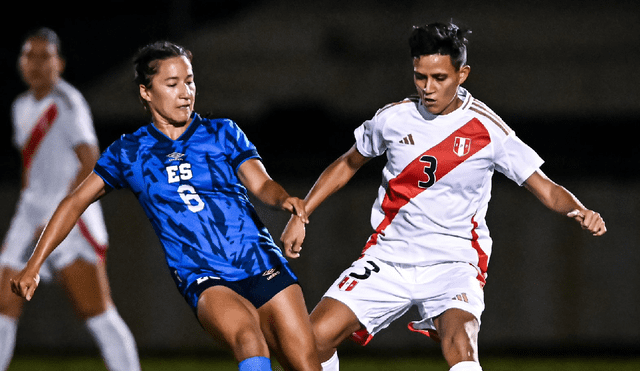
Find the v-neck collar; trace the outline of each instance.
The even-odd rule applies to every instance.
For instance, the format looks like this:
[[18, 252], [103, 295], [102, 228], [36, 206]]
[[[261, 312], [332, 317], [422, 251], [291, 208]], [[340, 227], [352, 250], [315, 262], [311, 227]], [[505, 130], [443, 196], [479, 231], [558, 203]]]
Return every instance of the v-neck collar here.
[[148, 125], [148, 130], [150, 134], [160, 142], [170, 142], [170, 143], [187, 141], [195, 132], [201, 121], [201, 117], [196, 113], [194, 112], [192, 116], [192, 120], [188, 127], [178, 138], [174, 140], [170, 138], [165, 134], [158, 129], [152, 122]]

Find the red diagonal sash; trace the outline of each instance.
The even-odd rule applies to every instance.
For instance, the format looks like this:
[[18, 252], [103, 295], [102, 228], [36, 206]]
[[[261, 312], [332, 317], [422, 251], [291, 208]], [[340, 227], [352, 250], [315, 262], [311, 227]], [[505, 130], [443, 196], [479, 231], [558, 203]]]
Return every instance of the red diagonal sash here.
[[100, 244], [95, 238], [82, 218], [79, 218], [77, 224], [77, 225], [81, 234], [94, 249], [100, 259], [104, 261], [106, 255], [107, 245]]
[[[438, 144], [425, 152], [412, 161], [398, 176], [389, 181], [387, 192], [381, 206], [385, 216], [365, 246], [363, 252], [376, 243], [380, 234], [384, 235], [385, 228], [389, 226], [401, 208], [441, 179], [458, 166], [490, 143], [491, 139], [488, 132], [478, 119], [474, 118]], [[470, 139], [470, 143], [468, 153], [465, 149], [464, 155], [460, 156], [460, 151], [456, 151], [456, 143], [460, 143], [460, 138]], [[480, 248], [479, 256], [486, 255]], [[474, 248], [478, 249], [477, 244], [472, 244]]]
[[29, 139], [22, 150], [23, 167], [28, 170], [30, 166], [37, 149], [51, 127], [58, 115], [58, 112], [56, 104], [51, 104], [47, 110], [41, 115], [31, 132]]

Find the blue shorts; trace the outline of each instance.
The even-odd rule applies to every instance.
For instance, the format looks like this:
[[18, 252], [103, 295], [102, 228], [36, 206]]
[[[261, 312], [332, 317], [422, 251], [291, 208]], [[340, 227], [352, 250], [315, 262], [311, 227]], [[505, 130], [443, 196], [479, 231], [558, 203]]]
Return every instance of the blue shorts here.
[[217, 277], [209, 276], [205, 276], [201, 277], [187, 287], [184, 295], [185, 299], [195, 313], [197, 313], [197, 306], [200, 295], [207, 289], [214, 286], [224, 286], [229, 288], [252, 303], [256, 309], [267, 303], [270, 299], [290, 285], [298, 283], [298, 279], [287, 263], [283, 263], [260, 274], [237, 281], [226, 281]]

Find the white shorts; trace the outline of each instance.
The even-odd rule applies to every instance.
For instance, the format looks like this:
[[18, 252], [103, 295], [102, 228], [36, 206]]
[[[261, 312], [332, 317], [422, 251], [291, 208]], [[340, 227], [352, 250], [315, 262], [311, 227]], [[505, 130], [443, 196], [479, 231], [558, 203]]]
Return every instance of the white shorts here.
[[[43, 280], [49, 280], [53, 271], [62, 269], [79, 258], [94, 264], [103, 258], [107, 247], [107, 234], [99, 203], [93, 203], [85, 212], [79, 221], [62, 243], [52, 252], [41, 269], [40, 275]], [[49, 216], [43, 215], [40, 208], [24, 202], [20, 202], [14, 215], [0, 252], [0, 267], [6, 266], [18, 271], [23, 269], [32, 253], [40, 233]]]
[[418, 266], [385, 262], [373, 257], [365, 255], [345, 270], [324, 295], [344, 303], [353, 311], [371, 337], [407, 312], [412, 306], [416, 304], [422, 319], [411, 323], [416, 330], [435, 329], [433, 320], [448, 309], [457, 308], [473, 314], [480, 325], [480, 318], [484, 308], [484, 300], [483, 283], [478, 280], [479, 270], [469, 263], [450, 263], [427, 266]]

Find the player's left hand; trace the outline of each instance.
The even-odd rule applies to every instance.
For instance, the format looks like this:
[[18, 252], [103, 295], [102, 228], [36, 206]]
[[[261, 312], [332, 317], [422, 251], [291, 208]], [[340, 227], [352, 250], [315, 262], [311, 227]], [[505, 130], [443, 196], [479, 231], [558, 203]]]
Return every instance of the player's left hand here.
[[604, 221], [600, 214], [591, 210], [586, 209], [584, 210], [575, 209], [567, 214], [567, 216], [579, 222], [582, 228], [591, 232], [593, 236], [600, 236], [606, 233], [607, 229]]
[[302, 244], [306, 235], [305, 225], [300, 218], [294, 215], [290, 219], [283, 232], [280, 239], [283, 244], [284, 255], [288, 258], [295, 259], [299, 257], [302, 249]]
[[19, 296], [23, 297], [28, 301], [30, 301], [35, 291], [38, 286], [40, 281], [40, 277], [38, 273], [30, 272], [26, 266], [16, 277], [10, 279], [10, 283], [12, 292]]
[[305, 201], [300, 199], [296, 197], [288, 197], [283, 203], [282, 208], [286, 210], [299, 217], [301, 221], [305, 224], [309, 224], [308, 216], [305, 207]]

